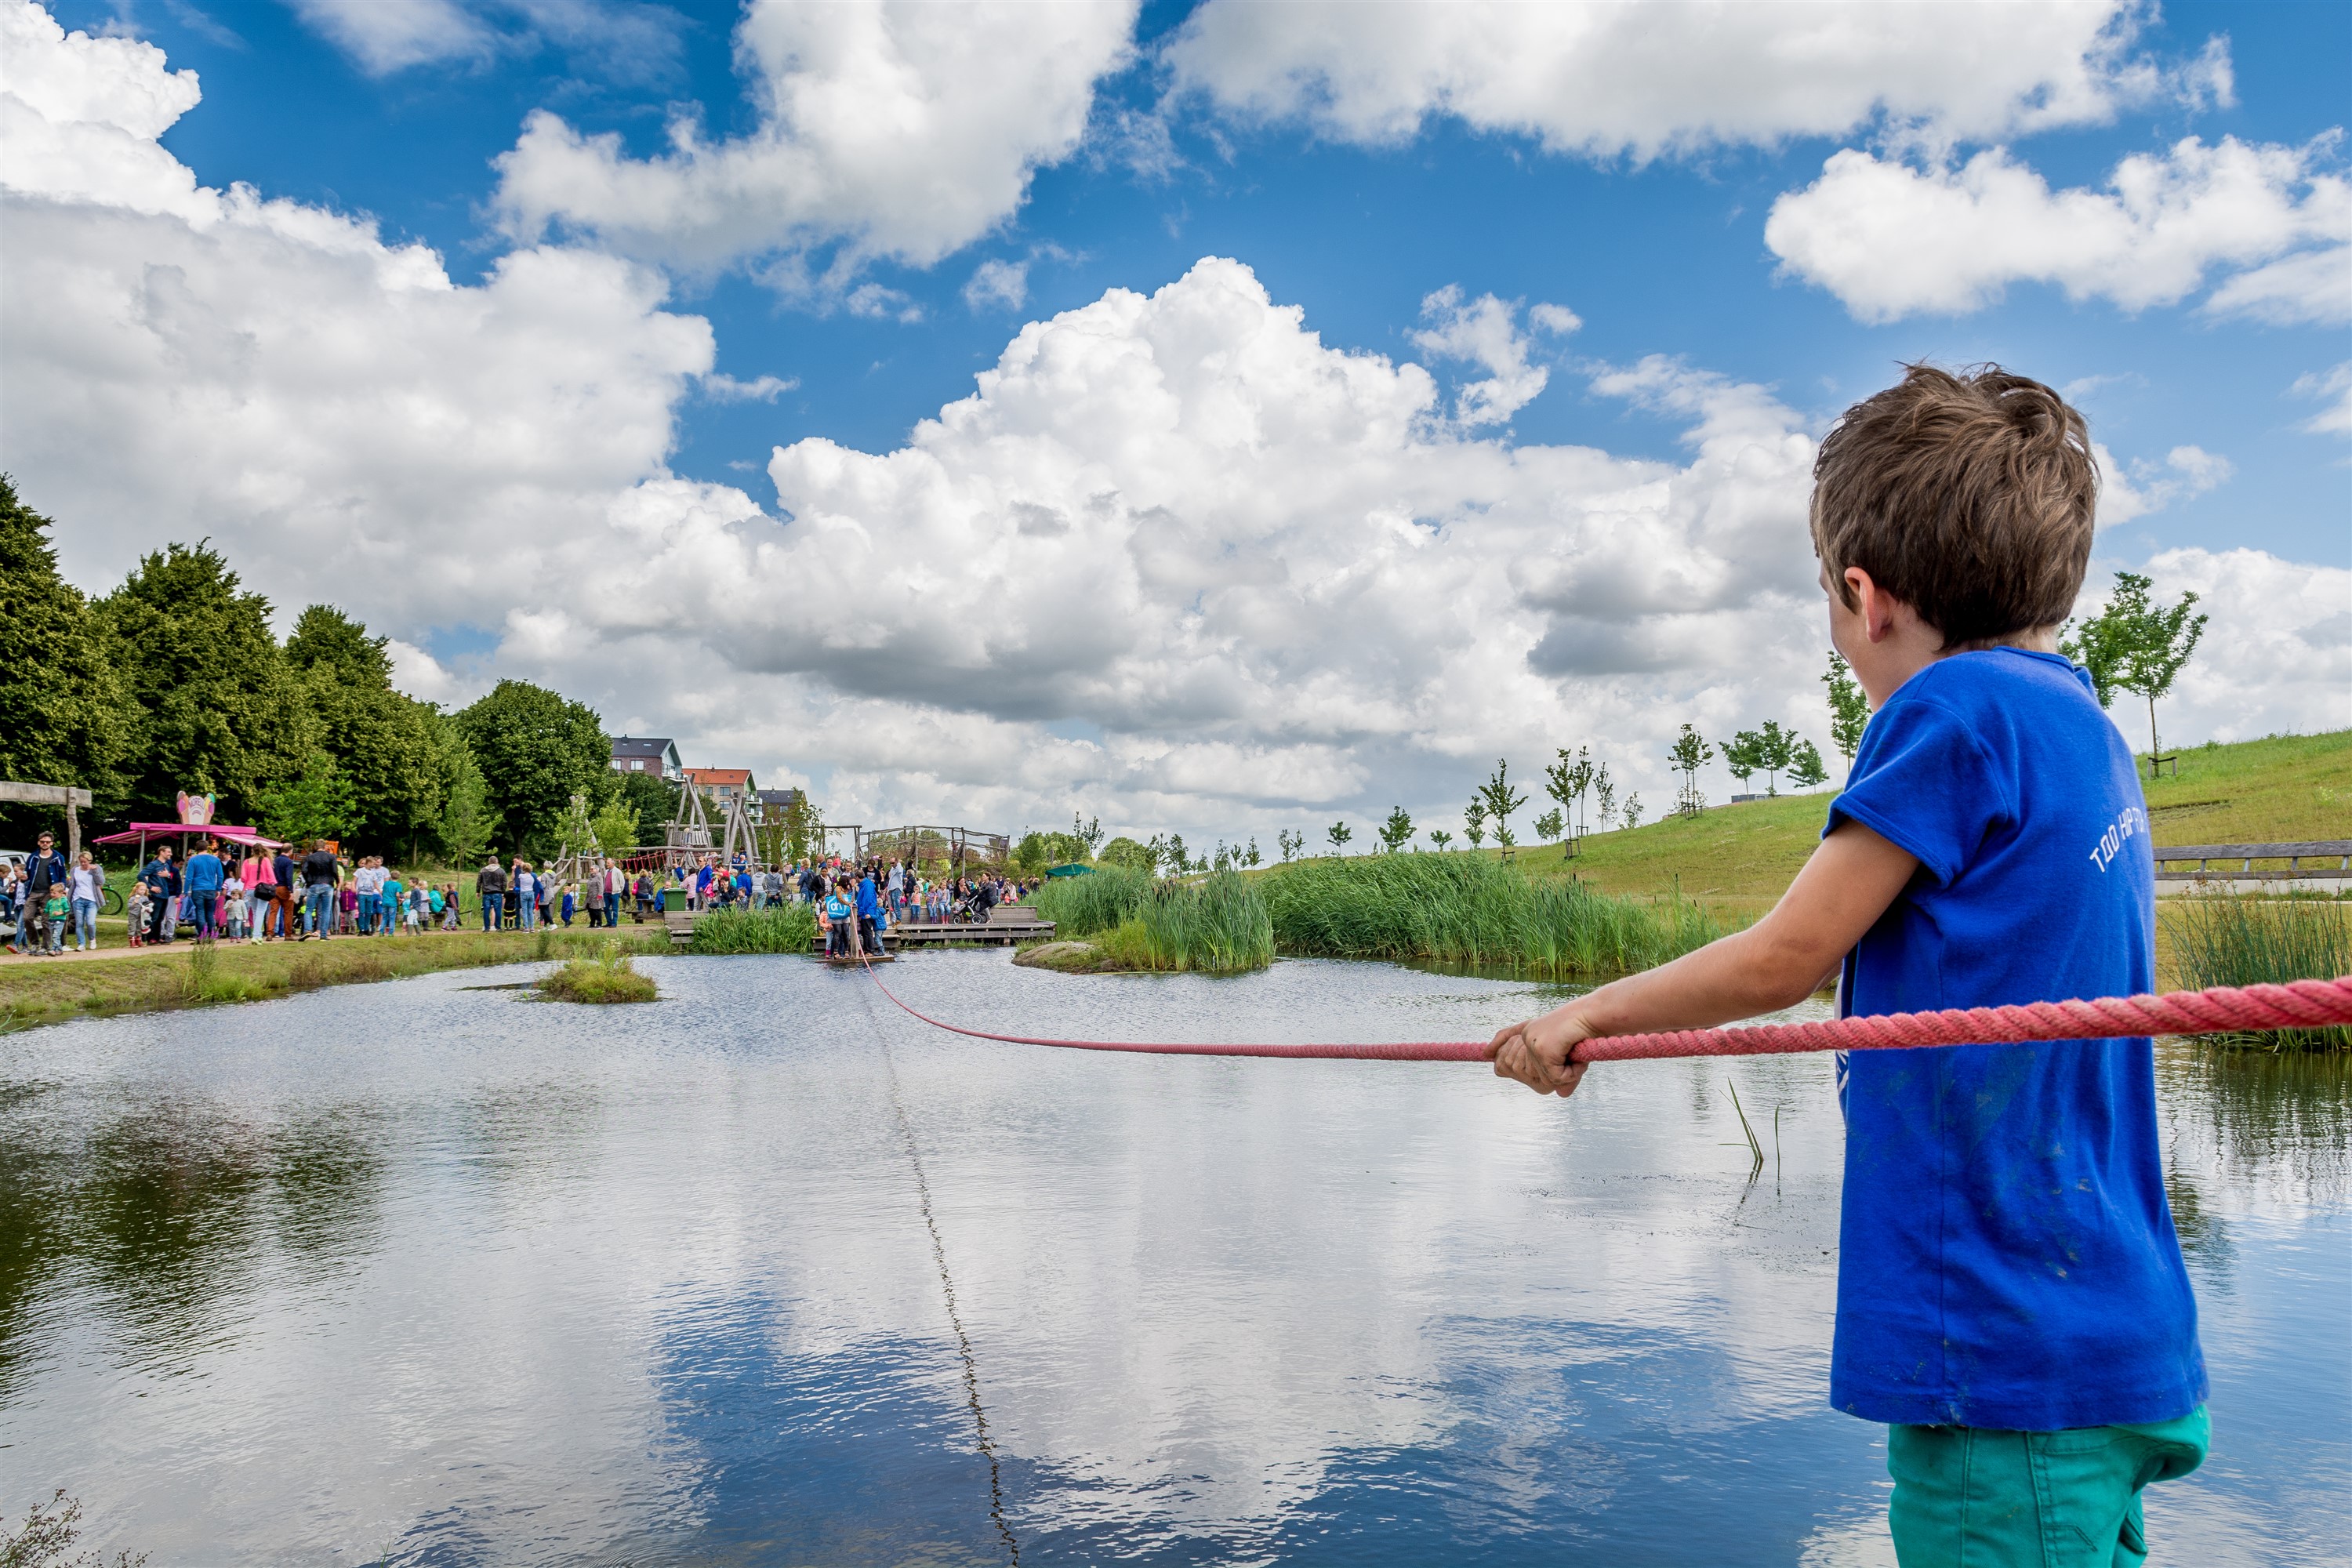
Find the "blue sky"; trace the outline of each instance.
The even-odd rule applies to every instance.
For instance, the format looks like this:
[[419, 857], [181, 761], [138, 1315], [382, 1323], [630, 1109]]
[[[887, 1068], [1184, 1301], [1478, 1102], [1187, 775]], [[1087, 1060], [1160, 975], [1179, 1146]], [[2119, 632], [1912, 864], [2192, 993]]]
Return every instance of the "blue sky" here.
[[[667, 313], [708, 321], [716, 375], [793, 384], [771, 397], [728, 399], [712, 375], [688, 369], [634, 483], [693, 480], [787, 525], [809, 498], [781, 495], [771, 458], [814, 437], [886, 458], [994, 363], [1024, 324], [1177, 282], [1204, 256], [1234, 258], [1326, 348], [1425, 364], [1447, 399], [1495, 371], [1415, 342], [1433, 290], [1503, 301], [1518, 347], [1550, 380], [1504, 420], [1455, 430], [1501, 452], [1587, 446], [1626, 464], [1705, 467], [1694, 403], [1605, 382], [1650, 355], [1772, 401], [1789, 429], [1810, 436], [1909, 359], [1994, 360], [2071, 389], [2145, 509], [2102, 533], [2103, 567], [2163, 561], [2215, 596], [2210, 557], [2254, 551], [2284, 574], [2347, 565], [2351, 510], [2338, 370], [2352, 352], [2336, 282], [2291, 307], [2217, 310], [2215, 290], [2278, 257], [2321, 256], [2338, 236], [2352, 7], [2326, 4], [2077, 7], [2107, 28], [2099, 46], [2021, 38], [2054, 61], [1990, 120], [1967, 86], [1917, 87], [1942, 42], [1892, 47], [1881, 106], [1824, 133], [1784, 127], [1689, 136], [1652, 158], [1544, 131], [1546, 110], [1482, 110], [1475, 65], [1384, 137], [1349, 130], [1335, 78], [1268, 110], [1180, 42], [1227, 20], [1176, 4], [1144, 6], [1116, 59], [1080, 73], [1084, 138], [1019, 155], [1026, 196], [917, 243], [861, 242], [853, 219], [693, 261], [661, 235], [615, 237], [609, 195], [520, 227], [500, 166], [541, 110], [584, 137], [615, 132], [622, 160], [658, 160], [681, 116], [715, 146], [769, 134], [768, 82], [738, 47], [740, 7], [576, 0], [384, 0], [357, 22], [343, 0], [55, 0], [64, 27], [149, 41], [201, 80], [202, 100], [163, 132], [160, 144], [206, 188], [249, 183], [263, 196], [378, 224], [383, 242], [427, 245], [464, 296], [540, 237], [568, 254], [624, 255], [667, 288]], [[2183, 137], [2269, 150], [2295, 167], [2265, 189], [2302, 232], [2256, 257], [2230, 251], [2228, 208], [2192, 206], [2107, 261], [2070, 262], [2062, 225], [2039, 254], [2084, 291], [1991, 268], [1965, 306], [1912, 301], [1880, 321], [1864, 294], [1906, 262], [1775, 254], [1767, 218], [1847, 152], [1927, 184], [1993, 148], [2054, 190], [2100, 195], [2125, 158], [2163, 161]], [[903, 702], [892, 724], [931, 713], [1163, 748], [1202, 739], [1121, 699], [1038, 716], [964, 691], [897, 690], [816, 654], [740, 659], [719, 639], [728, 675], [788, 684], [765, 720], [681, 717], [677, 693], [613, 687], [605, 709], [760, 755], [768, 766], [866, 792], [872, 811], [974, 792], [1024, 816], [1128, 789], [1135, 810], [1204, 826], [1215, 812], [1190, 784], [987, 773], [912, 785], [887, 752], [823, 758], [811, 742], [861, 701]], [[1418, 781], [1517, 737], [1242, 721], [1223, 708], [1206, 728], [1253, 757], [1306, 745], [1298, 799], [1349, 800], [1370, 771]], [[529, 668], [559, 679], [564, 658], [520, 633], [512, 616], [550, 595], [383, 602], [342, 585], [379, 626], [433, 658], [417, 678], [457, 699], [493, 673]], [[60, 488], [110, 521], [67, 560], [108, 574], [155, 542], [130, 492], [79, 478]], [[2152, 303], [2131, 298], [2131, 276], [2188, 245], [2192, 284]], [[2038, 116], [2084, 60], [2106, 95], [2095, 111]], [[1024, 268], [1019, 297], [970, 298], [970, 285], [990, 263]], [[2270, 704], [2273, 724], [2341, 721], [2308, 692]], [[1809, 702], [1792, 651], [1782, 698], [1723, 697], [1727, 710]], [[1545, 302], [1575, 311], [1573, 333], [1539, 331], [1525, 310]], [[1345, 30], [1300, 56], [1307, 73], [1354, 47]], [[1960, 229], [1935, 255], [1998, 249], [2001, 237]], [[779, 260], [829, 277], [821, 286], [776, 287]], [[1676, 701], [1721, 687], [1694, 674], [1669, 678]], [[66, 459], [15, 442], [20, 473]], [[1253, 786], [1248, 810], [1279, 812], [1283, 790]], [[1655, 695], [1623, 686], [1613, 712], [1643, 711]], [[973, 50], [971, 70], [1019, 69]]]

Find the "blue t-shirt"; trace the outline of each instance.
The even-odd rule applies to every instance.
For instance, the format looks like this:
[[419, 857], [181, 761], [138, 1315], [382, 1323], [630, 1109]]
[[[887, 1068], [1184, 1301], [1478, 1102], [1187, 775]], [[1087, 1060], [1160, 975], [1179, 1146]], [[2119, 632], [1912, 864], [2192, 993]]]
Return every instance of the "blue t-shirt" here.
[[[2188, 1414], [2207, 1396], [2194, 1302], [2166, 1197], [2155, 1110], [2151, 1040], [2141, 1038], [1855, 1051], [1846, 1065], [1847, 1135], [1831, 1400], [1840, 1409], [1873, 1421], [2038, 1430], [2167, 1420]], [[2153, 865], [2145, 805], [2130, 750], [2095, 702], [2087, 676], [2058, 656], [2001, 647], [1944, 658], [1907, 680], [1872, 720], [1827, 826], [1858, 821], [1917, 858], [1919, 871], [1845, 961], [1841, 1012], [1874, 1014], [2140, 994], [2153, 990]]]
[[196, 894], [217, 892], [224, 884], [224, 867], [219, 858], [208, 851], [200, 851], [187, 859], [184, 873], [186, 891]]

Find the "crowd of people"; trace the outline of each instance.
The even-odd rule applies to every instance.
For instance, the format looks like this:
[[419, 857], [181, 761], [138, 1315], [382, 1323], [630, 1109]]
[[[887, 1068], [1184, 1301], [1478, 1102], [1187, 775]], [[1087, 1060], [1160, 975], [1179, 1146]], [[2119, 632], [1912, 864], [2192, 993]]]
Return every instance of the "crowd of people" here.
[[[504, 863], [494, 854], [473, 877], [473, 902], [482, 931], [531, 931], [584, 921], [592, 929], [658, 916], [665, 905], [691, 910], [776, 909], [793, 901], [812, 906], [830, 952], [880, 951], [880, 931], [900, 922], [986, 921], [995, 905], [1024, 899], [1035, 884], [996, 876], [927, 877], [915, 863], [872, 858], [861, 865], [835, 857], [763, 866], [706, 856], [696, 866], [656, 870], [608, 864], [572, 876], [518, 854]], [[175, 846], [164, 844], [138, 869], [123, 900], [129, 945], [134, 948], [187, 939], [256, 942], [389, 935], [463, 929], [467, 917], [459, 884], [404, 876], [381, 856], [344, 857], [326, 842], [272, 847], [205, 837], [181, 861]], [[94, 951], [107, 886], [106, 872], [89, 850], [68, 858], [45, 832], [32, 855], [0, 865], [0, 912], [14, 918], [13, 952], [57, 955], [70, 931], [77, 951]]]

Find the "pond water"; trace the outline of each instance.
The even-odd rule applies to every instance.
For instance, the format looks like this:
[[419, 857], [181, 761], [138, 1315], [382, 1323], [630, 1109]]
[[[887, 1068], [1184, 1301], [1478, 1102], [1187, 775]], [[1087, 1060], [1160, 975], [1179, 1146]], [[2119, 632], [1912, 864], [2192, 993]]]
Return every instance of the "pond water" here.
[[[1563, 1104], [1458, 1066], [1131, 1058], [984, 1044], [934, 1032], [893, 1010], [863, 978], [790, 958], [650, 960], [667, 999], [649, 1007], [565, 1008], [478, 986], [512, 974], [448, 973], [223, 1010], [88, 1022], [0, 1038], [0, 1502], [12, 1515], [59, 1485], [81, 1498], [96, 1544], [170, 1564], [1299, 1563], [1885, 1563], [1881, 1431], [1825, 1405], [1842, 1135], [1825, 1058], [1609, 1065]], [[2343, 1063], [2222, 1058], [2176, 1047], [2163, 1054], [2164, 1130], [2215, 1384], [2213, 1461], [2149, 1499], [2159, 1559], [2216, 1564], [2337, 1560], [2352, 1532], [2352, 1088]], [[1470, 1038], [1552, 1001], [1542, 987], [1374, 964], [1287, 961], [1250, 978], [1057, 976], [982, 952], [914, 955], [888, 975], [912, 1005], [986, 1027], [1142, 1038]], [[1767, 1156], [1754, 1178], [1731, 1084]]]

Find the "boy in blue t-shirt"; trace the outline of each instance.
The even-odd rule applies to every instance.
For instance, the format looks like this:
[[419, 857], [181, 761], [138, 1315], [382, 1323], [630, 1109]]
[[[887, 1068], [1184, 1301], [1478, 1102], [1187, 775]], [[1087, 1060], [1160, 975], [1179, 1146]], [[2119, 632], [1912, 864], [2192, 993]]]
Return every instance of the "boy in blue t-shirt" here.
[[[1963, 375], [1914, 366], [1901, 384], [1851, 408], [1821, 446], [1811, 518], [1833, 641], [1871, 699], [1874, 714], [1815, 852], [1774, 910], [1751, 929], [1498, 1033], [1489, 1051], [1498, 1074], [1565, 1097], [1586, 1071], [1568, 1053], [1586, 1037], [1719, 1024], [1795, 1005], [1834, 973], [1843, 1014], [1877, 1014], [2148, 993], [2153, 987], [2153, 875], [2146, 809], [2130, 751], [2056, 643], [2088, 563], [2097, 484], [2084, 421], [2045, 385], [1990, 367]], [[1843, 1067], [1847, 1130], [1831, 1400], [1842, 1411], [1889, 1425], [1890, 1525], [1904, 1568], [1976, 1563], [2137, 1564], [2145, 1556], [2139, 1490], [2201, 1463], [2209, 1433], [2194, 1302], [2164, 1192], [2148, 1038], [1859, 1051]]]

